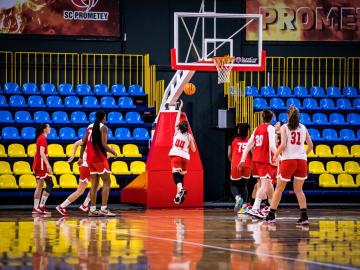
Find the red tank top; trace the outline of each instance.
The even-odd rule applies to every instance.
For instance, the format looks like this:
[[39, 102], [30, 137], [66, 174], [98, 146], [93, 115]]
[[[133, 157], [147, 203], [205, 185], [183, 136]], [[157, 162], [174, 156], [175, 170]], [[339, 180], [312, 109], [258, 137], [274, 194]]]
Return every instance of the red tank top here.
[[[239, 137], [235, 137], [231, 144], [232, 154], [232, 167], [238, 165], [241, 159], [243, 152], [245, 149], [249, 138], [247, 137], [244, 139], [243, 139]], [[246, 158], [244, 167], [251, 167], [251, 161], [252, 163], [251, 154], [249, 152]]]
[[[108, 159], [107, 158], [102, 152], [99, 148], [92, 140], [92, 134], [93, 124], [90, 124], [87, 129], [86, 131], [86, 135], [84, 143], [86, 143], [87, 163], [96, 163], [103, 162]], [[100, 124], [100, 129], [102, 126], [102, 124]]]
[[269, 163], [271, 164], [271, 152], [269, 142], [268, 128], [269, 124], [260, 124], [256, 129], [254, 133], [254, 150], [252, 160], [256, 162], [260, 162]]
[[33, 165], [33, 169], [40, 170], [44, 170], [46, 169], [46, 165], [44, 160], [43, 159], [40, 154], [40, 148], [41, 146], [45, 148], [44, 152], [46, 157], [48, 157], [48, 146], [46, 136], [42, 134], [42, 135], [39, 136], [36, 141], [36, 151], [34, 156]]

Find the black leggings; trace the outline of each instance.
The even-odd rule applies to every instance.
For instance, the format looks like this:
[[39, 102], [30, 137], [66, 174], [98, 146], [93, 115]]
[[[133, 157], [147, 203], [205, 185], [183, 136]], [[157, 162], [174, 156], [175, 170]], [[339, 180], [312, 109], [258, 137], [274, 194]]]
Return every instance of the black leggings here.
[[245, 202], [247, 202], [248, 198], [247, 180], [236, 180], [238, 181], [231, 180], [230, 182], [230, 186], [232, 194], [235, 198], [238, 195], [240, 195], [244, 201]]

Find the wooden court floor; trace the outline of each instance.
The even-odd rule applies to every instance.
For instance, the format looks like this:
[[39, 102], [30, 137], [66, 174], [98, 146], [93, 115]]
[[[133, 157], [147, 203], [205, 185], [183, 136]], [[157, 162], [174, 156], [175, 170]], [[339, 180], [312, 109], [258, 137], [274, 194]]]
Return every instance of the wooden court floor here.
[[295, 223], [298, 217], [298, 210], [293, 208], [280, 210], [277, 224], [267, 225], [246, 216], [235, 216], [231, 209], [139, 210], [121, 210], [117, 218], [90, 218], [76, 210], [72, 210], [70, 218], [62, 218], [54, 210], [51, 217], [33, 216], [27, 211], [0, 211], [0, 269], [94, 269], [98, 270], [109, 269], [168, 269], [172, 270], [199, 269], [317, 269], [360, 269], [360, 217], [358, 209], [335, 209], [330, 208], [314, 209], [309, 211], [311, 224], [307, 227], [296, 227]]

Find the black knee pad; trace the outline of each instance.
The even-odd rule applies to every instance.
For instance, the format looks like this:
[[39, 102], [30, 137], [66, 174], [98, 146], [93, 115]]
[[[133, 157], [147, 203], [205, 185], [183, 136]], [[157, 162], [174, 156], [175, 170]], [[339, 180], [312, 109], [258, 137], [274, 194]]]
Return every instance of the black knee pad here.
[[51, 177], [49, 177], [45, 179], [46, 185], [45, 191], [48, 193], [52, 193], [51, 192], [54, 186], [54, 184]]
[[184, 176], [179, 173], [173, 173], [173, 179], [176, 185], [179, 183], [182, 183], [183, 177]]

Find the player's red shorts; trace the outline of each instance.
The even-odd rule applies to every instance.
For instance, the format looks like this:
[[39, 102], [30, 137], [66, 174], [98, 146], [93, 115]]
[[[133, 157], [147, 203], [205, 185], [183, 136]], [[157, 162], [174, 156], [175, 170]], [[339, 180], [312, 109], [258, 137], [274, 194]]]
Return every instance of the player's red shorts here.
[[90, 174], [99, 174], [110, 173], [110, 169], [109, 164], [107, 159], [100, 162], [92, 163], [88, 162], [88, 166], [89, 168]]
[[34, 169], [33, 168], [36, 179], [44, 179], [48, 177], [52, 177], [51, 176], [48, 172], [46, 168], [45, 170]]
[[302, 159], [294, 159], [290, 160], [285, 160], [281, 161], [278, 177], [282, 180], [285, 181], [290, 181], [292, 177], [293, 177], [298, 180], [305, 180], [307, 177], [307, 161]]
[[249, 179], [251, 174], [251, 168], [249, 167], [243, 167], [241, 171], [237, 170], [237, 166], [233, 166], [235, 167], [231, 168], [230, 179], [232, 180]]
[[87, 183], [89, 182], [91, 178], [90, 177], [90, 172], [89, 167], [81, 166], [79, 168], [80, 173], [80, 177], [79, 181], [81, 182], [85, 182]]
[[276, 176], [277, 171], [277, 167], [276, 166], [272, 166], [270, 163], [260, 162], [253, 162], [252, 167], [253, 165], [253, 173], [254, 177], [259, 178], [267, 178], [271, 180], [274, 176]]
[[187, 173], [188, 161], [187, 159], [177, 156], [170, 156], [171, 162], [172, 172], [178, 172], [182, 174], [186, 174]]

